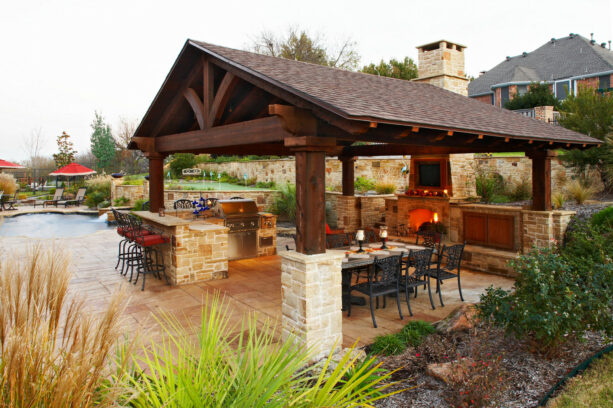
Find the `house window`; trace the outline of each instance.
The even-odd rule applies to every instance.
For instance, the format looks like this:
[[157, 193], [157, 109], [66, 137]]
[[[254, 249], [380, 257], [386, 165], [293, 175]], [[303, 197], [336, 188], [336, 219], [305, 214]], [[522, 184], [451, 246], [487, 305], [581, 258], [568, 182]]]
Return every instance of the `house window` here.
[[562, 100], [566, 98], [568, 94], [570, 84], [569, 81], [564, 81], [560, 82], [555, 83], [555, 91], [557, 99]]
[[611, 87], [610, 82], [610, 76], [608, 75], [604, 75], [599, 77], [599, 89], [602, 90], [606, 90], [610, 88]]
[[505, 107], [504, 106], [507, 101], [509, 101], [509, 87], [505, 87], [501, 88], [501, 107]]
[[491, 104], [494, 105], [495, 105], [495, 95], [493, 92], [491, 95]]
[[517, 91], [518, 95], [522, 96], [523, 95], [527, 92], [528, 89], [527, 85], [517, 85]]

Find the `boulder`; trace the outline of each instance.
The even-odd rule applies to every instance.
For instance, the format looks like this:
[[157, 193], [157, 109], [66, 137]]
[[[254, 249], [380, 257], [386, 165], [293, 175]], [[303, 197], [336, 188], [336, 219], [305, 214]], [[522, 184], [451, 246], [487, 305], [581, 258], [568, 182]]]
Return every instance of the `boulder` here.
[[434, 325], [437, 330], [442, 333], [450, 333], [462, 331], [467, 331], [474, 327], [475, 323], [478, 323], [477, 311], [474, 304], [462, 304], [452, 311], [446, 318], [435, 323]]
[[467, 371], [467, 367], [473, 364], [473, 361], [469, 359], [462, 359], [464, 360], [441, 363], [431, 363], [426, 368], [426, 374], [432, 377], [440, 380], [446, 383], [454, 382], [455, 383], [461, 383], [466, 379]]

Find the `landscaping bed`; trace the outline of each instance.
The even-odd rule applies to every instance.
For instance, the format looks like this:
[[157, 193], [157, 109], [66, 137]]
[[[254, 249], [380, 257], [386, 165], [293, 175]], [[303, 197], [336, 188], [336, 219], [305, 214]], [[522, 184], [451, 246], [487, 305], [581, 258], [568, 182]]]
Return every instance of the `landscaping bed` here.
[[[383, 368], [390, 370], [399, 370], [391, 378], [399, 382], [393, 389], [409, 389], [374, 404], [380, 408], [405, 407], [435, 407], [462, 406], [456, 403], [452, 405], [450, 398], [458, 397], [463, 388], [432, 377], [425, 373], [427, 366], [432, 363], [446, 363], [455, 360], [459, 357], [470, 358], [478, 364], [482, 361], [487, 361], [491, 368], [490, 374], [495, 373], [494, 379], [502, 379], [501, 383], [494, 383], [503, 390], [494, 400], [494, 406], [515, 407], [535, 407], [549, 390], [554, 385], [578, 364], [605, 346], [605, 341], [600, 335], [588, 333], [584, 342], [573, 342], [562, 347], [551, 357], [531, 351], [531, 344], [511, 336], [505, 336], [504, 331], [497, 328], [478, 326], [468, 332], [442, 333], [437, 332], [426, 337], [420, 346], [407, 348], [404, 353], [396, 356], [382, 357]], [[483, 371], [476, 370], [472, 373], [474, 377], [485, 377]], [[480, 378], [468, 378], [478, 384], [482, 382]]]

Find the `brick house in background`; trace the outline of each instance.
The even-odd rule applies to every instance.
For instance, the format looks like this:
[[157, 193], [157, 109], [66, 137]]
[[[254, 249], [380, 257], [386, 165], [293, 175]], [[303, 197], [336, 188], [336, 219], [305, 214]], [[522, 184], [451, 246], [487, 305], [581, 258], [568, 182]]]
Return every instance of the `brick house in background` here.
[[548, 42], [530, 53], [525, 52], [515, 57], [508, 57], [502, 62], [469, 83], [468, 88], [468, 96], [486, 103], [501, 107], [517, 93], [522, 94], [526, 92], [531, 82], [544, 82], [549, 83], [552, 90], [558, 99], [565, 99], [569, 91], [575, 93], [579, 86], [584, 85], [601, 90], [609, 90], [613, 81], [613, 53], [610, 49], [610, 40], [608, 47], [606, 43], [597, 43], [593, 39], [589, 40], [577, 34], [571, 34], [567, 37], [557, 39], [553, 38]]

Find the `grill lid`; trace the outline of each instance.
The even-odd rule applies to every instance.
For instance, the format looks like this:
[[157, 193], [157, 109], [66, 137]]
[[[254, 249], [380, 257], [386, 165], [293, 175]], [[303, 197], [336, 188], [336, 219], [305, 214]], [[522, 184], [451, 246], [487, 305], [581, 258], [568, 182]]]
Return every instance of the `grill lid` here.
[[212, 210], [219, 218], [230, 218], [254, 216], [258, 216], [258, 208], [254, 200], [246, 199], [238, 199], [234, 200], [218, 200]]

